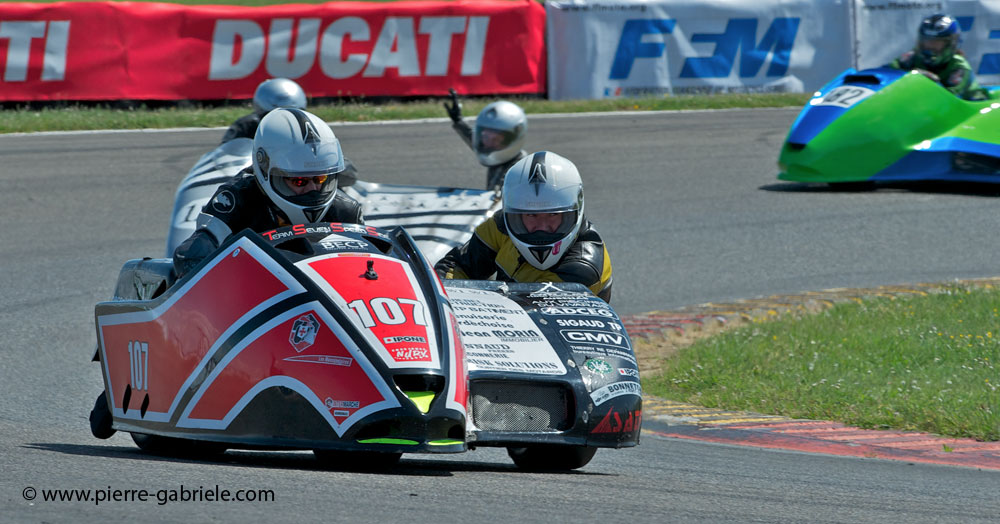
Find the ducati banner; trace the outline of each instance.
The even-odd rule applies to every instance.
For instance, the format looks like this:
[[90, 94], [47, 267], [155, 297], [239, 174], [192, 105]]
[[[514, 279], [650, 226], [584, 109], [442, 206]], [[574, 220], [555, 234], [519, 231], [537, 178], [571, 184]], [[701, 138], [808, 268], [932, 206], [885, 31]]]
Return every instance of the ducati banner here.
[[312, 97], [445, 95], [451, 87], [464, 94], [537, 93], [545, 91], [544, 7], [534, 1], [463, 0], [452, 2], [417, 1], [383, 3], [337, 2], [315, 5], [295, 4], [260, 7], [208, 6], [120, 2], [0, 3], [0, 101], [59, 100], [201, 100], [250, 98], [259, 83], [271, 77], [292, 78]]

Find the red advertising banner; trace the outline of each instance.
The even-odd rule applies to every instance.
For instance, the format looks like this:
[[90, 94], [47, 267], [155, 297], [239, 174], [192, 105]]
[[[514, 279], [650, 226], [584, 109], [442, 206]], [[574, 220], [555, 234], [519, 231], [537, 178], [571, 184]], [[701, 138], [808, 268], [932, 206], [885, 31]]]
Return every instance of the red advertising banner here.
[[545, 91], [545, 9], [535, 1], [462, 0], [453, 2], [417, 1], [384, 3], [340, 2], [249, 7], [223, 6], [186, 6], [156, 3], [66, 2], [48, 4], [0, 3], [0, 101], [71, 100], [205, 100], [250, 98], [258, 83], [274, 76], [295, 79], [311, 97], [445, 95], [452, 86], [462, 94], [540, 93]]

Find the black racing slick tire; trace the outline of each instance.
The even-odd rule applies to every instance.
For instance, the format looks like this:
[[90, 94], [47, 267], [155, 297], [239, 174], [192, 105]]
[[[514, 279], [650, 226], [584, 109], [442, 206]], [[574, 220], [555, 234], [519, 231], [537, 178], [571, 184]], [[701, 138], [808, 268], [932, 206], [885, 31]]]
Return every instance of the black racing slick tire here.
[[362, 451], [323, 450], [317, 449], [313, 451], [316, 459], [326, 467], [335, 469], [354, 470], [379, 470], [391, 468], [399, 462], [403, 453], [390, 453]]
[[585, 446], [557, 445], [536, 445], [525, 447], [508, 447], [508, 454], [518, 467], [525, 470], [560, 470], [565, 471], [578, 469], [588, 464], [595, 454], [598, 448]]
[[192, 458], [203, 458], [221, 454], [225, 452], [227, 448], [225, 444], [215, 442], [201, 441], [132, 432], [131, 436], [136, 445], [144, 451], [151, 454], [175, 457]]
[[107, 402], [106, 394], [102, 392], [95, 401], [95, 404], [89, 416], [90, 425], [93, 436], [99, 439], [107, 439], [114, 435], [116, 430], [112, 428], [113, 417]]
[[855, 182], [834, 182], [828, 183], [828, 187], [833, 191], [846, 192], [866, 192], [873, 191], [877, 188], [875, 182], [869, 181], [857, 181]]

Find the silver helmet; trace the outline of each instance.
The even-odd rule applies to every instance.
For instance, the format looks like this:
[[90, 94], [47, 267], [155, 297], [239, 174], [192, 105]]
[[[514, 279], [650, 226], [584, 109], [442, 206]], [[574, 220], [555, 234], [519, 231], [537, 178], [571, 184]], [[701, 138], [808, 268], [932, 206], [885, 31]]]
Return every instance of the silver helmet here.
[[302, 88], [295, 82], [286, 78], [274, 78], [262, 82], [255, 91], [253, 98], [253, 106], [255, 113], [262, 116], [278, 107], [288, 107], [302, 109], [306, 109], [306, 95]]
[[566, 158], [548, 151], [540, 151], [522, 158], [509, 169], [505, 177], [502, 193], [504, 223], [514, 245], [528, 263], [539, 269], [545, 270], [557, 264], [577, 238], [584, 219], [584, 197], [581, 177], [575, 165]]
[[499, 101], [487, 105], [478, 115], [475, 124], [473, 140], [473, 146], [480, 162], [485, 166], [493, 166], [501, 164], [515, 158], [519, 153], [524, 142], [527, 128], [527, 120], [524, 111], [516, 104], [506, 101]]
[[268, 197], [286, 216], [293, 224], [314, 222], [322, 218], [333, 203], [336, 195], [338, 174], [346, 168], [340, 143], [329, 126], [317, 116], [302, 110], [293, 108], [278, 108], [265, 115], [257, 129], [253, 142], [253, 155], [252, 166], [257, 182]]

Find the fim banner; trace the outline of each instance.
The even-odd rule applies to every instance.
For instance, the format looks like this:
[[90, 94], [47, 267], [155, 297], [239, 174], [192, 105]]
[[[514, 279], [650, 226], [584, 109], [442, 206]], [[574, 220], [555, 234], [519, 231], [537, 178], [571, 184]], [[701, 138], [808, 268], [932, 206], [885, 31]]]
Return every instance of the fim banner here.
[[[850, 3], [846, 0], [763, 0], [753, 3], [742, 0], [671, 0], [561, 1], [546, 1], [549, 42], [549, 98], [556, 100], [628, 97], [653, 95], [740, 92], [799, 92], [816, 89], [851, 64]], [[843, 42], [842, 49], [829, 43]]]

